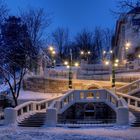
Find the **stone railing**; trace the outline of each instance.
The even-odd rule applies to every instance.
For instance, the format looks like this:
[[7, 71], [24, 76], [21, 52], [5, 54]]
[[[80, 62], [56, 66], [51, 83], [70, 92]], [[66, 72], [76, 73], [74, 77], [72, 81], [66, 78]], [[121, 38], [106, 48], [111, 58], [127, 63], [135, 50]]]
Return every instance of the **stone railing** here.
[[[64, 70], [63, 68], [59, 70], [55, 69], [47, 69], [46, 72], [46, 77], [51, 78], [66, 78], [66, 80], [69, 76], [69, 70], [64, 67]], [[78, 68], [73, 68], [72, 66], [72, 75], [73, 79], [76, 79], [77, 78], [77, 74]]]
[[[117, 124], [121, 125], [125, 125], [128, 124], [129, 120], [128, 113], [128, 107], [126, 103], [122, 98], [118, 98], [118, 96], [117, 96], [110, 91], [108, 90], [102, 89], [98, 89], [100, 90], [74, 90], [70, 91], [64, 96], [59, 100], [55, 102], [53, 102], [52, 106], [49, 107], [47, 111], [47, 119], [46, 124], [49, 126], [56, 126], [57, 122], [57, 115], [60, 114], [61, 114], [72, 105], [75, 103], [84, 102], [103, 102], [109, 106], [116, 112], [117, 116]], [[54, 117], [51, 117], [52, 116]]]
[[32, 101], [26, 102], [14, 108], [6, 108], [4, 111], [5, 124], [12, 124], [20, 122], [26, 118], [27, 118], [31, 115], [37, 113], [35, 112], [39, 112], [43, 111], [46, 112], [46, 110], [53, 101], [58, 99], [62, 96], [60, 96], [50, 99], [48, 99], [40, 101], [36, 102], [38, 101]]
[[138, 90], [139, 88], [140, 90], [140, 79], [138, 80], [137, 80], [120, 88], [117, 89], [118, 92], [130, 94], [133, 92]]
[[60, 104], [61, 105], [59, 109], [59, 113], [63, 113], [67, 108], [76, 102], [85, 102], [89, 101], [98, 102], [104, 102], [108, 104], [113, 110], [117, 110], [116, 109], [118, 106], [119, 101], [118, 97], [109, 91], [107, 90], [102, 90], [98, 89], [100, 90], [85, 90], [87, 91], [81, 90], [75, 90], [68, 93], [61, 99]]
[[125, 94], [117, 92], [116, 94], [120, 97], [124, 98], [126, 101], [128, 105], [128, 107], [137, 111], [140, 111], [140, 98], [139, 98]]

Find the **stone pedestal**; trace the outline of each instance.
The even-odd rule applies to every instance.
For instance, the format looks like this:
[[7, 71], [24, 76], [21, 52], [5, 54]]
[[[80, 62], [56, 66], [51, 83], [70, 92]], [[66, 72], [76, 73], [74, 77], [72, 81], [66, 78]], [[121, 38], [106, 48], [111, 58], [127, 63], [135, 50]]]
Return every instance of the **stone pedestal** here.
[[45, 125], [49, 127], [55, 127], [57, 123], [57, 112], [55, 108], [48, 108], [47, 110], [47, 114], [46, 121]]
[[4, 122], [6, 125], [15, 123], [17, 118], [17, 111], [13, 108], [6, 108], [4, 111], [4, 115], [5, 119]]
[[117, 125], [128, 125], [129, 121], [129, 113], [128, 108], [123, 107], [119, 107], [117, 110]]

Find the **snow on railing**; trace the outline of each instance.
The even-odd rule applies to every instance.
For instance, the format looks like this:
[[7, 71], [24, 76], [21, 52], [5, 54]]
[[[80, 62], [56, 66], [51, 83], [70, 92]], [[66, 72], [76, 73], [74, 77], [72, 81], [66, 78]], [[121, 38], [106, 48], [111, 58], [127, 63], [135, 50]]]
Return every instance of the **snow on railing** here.
[[125, 94], [118, 92], [116, 92], [117, 95], [125, 99], [128, 105], [128, 107], [137, 111], [140, 111], [140, 98], [139, 98]]
[[140, 87], [140, 79], [138, 80], [137, 80], [131, 83], [121, 87], [116, 90], [119, 92], [126, 93], [129, 94], [127, 93], [132, 93], [134, 91], [138, 90]]
[[29, 101], [22, 104], [14, 108], [6, 108], [4, 113], [5, 119], [5, 124], [14, 123], [19, 122], [33, 114], [37, 112], [46, 111], [46, 110], [49, 106], [52, 101], [55, 100], [59, 99], [62, 95], [51, 99], [48, 99], [40, 101]]

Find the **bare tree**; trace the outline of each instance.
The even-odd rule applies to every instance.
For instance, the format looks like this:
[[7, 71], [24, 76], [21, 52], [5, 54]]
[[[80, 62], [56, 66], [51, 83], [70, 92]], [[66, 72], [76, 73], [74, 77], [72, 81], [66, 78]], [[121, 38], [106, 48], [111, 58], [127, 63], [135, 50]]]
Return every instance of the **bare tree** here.
[[28, 31], [32, 44], [33, 45], [35, 50], [36, 50], [36, 54], [29, 59], [31, 59], [30, 62], [30, 68], [33, 72], [37, 73], [38, 69], [38, 65], [37, 61], [38, 57], [37, 57], [40, 50], [41, 48], [42, 50], [42, 44], [44, 39], [47, 35], [46, 36], [47, 29], [51, 22], [51, 19], [50, 14], [46, 14], [44, 10], [45, 9], [40, 8], [36, 9], [30, 8], [28, 10], [24, 11], [21, 10], [21, 16], [24, 22], [27, 26]]
[[28, 65], [29, 64], [28, 61], [34, 52], [33, 50], [34, 50], [32, 45], [31, 42], [26, 25], [22, 22], [20, 18], [16, 17], [13, 16], [8, 18], [2, 26], [2, 32], [1, 39], [2, 41], [0, 47], [0, 70], [3, 77], [8, 85], [13, 97], [15, 107], [16, 106], [18, 105], [17, 100], [18, 99], [21, 87], [21, 83], [24, 76], [29, 68]]
[[59, 27], [52, 33], [52, 39], [54, 44], [57, 48], [59, 57], [60, 57], [60, 60], [63, 60], [64, 52], [65, 47], [67, 47], [69, 42], [69, 33], [68, 29], [63, 28]]
[[90, 51], [92, 43], [92, 39], [93, 35], [92, 32], [89, 31], [85, 29], [84, 28], [81, 32], [76, 35], [75, 40], [75, 41], [77, 45], [82, 52], [82, 50], [85, 51]]
[[23, 19], [23, 20], [27, 26], [31, 40], [32, 40], [32, 44], [37, 47], [37, 45], [38, 47], [40, 43], [45, 34], [47, 29], [51, 22], [51, 19], [50, 14], [46, 14], [44, 10], [44, 9], [41, 8], [37, 9], [29, 8], [29, 9], [25, 11], [21, 11], [21, 16]]
[[103, 38], [104, 30], [99, 27], [96, 27], [93, 34], [94, 34], [93, 41], [94, 41], [94, 45], [93, 50], [94, 54], [96, 57], [96, 61], [97, 63], [101, 61], [102, 57], [103, 48], [107, 46], [104, 46], [103, 42]]
[[[113, 35], [113, 30], [112, 30], [108, 28], [107, 28], [103, 30], [102, 39], [103, 39], [102, 42], [103, 47], [103, 51], [109, 52], [112, 48], [111, 42]], [[103, 53], [102, 52], [102, 54], [103, 54]]]
[[120, 14], [125, 14], [131, 10], [135, 8], [140, 6], [140, 0], [120, 0], [116, 1], [116, 9], [115, 10], [111, 10], [111, 13], [113, 13], [113, 15], [118, 16], [120, 16]]
[[9, 11], [6, 4], [4, 0], [0, 0], [0, 24], [2, 24], [4, 20], [7, 16]]

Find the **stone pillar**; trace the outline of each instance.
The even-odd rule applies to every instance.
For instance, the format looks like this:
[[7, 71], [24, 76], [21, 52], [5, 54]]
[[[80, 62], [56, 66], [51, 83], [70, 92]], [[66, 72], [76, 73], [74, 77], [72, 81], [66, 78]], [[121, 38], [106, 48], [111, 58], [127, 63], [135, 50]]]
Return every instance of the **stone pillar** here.
[[55, 127], [57, 123], [57, 113], [56, 108], [48, 108], [47, 111], [46, 121], [45, 125], [49, 127]]
[[6, 108], [4, 111], [4, 118], [5, 118], [4, 122], [6, 125], [15, 123], [17, 119], [17, 111], [13, 108]]
[[57, 100], [59, 101], [56, 101], [56, 106], [57, 110], [60, 110], [61, 106], [61, 101]]
[[117, 125], [128, 125], [129, 123], [129, 113], [128, 108], [124, 107], [118, 107], [117, 110]]
[[76, 91], [73, 92], [74, 96], [74, 100], [77, 101], [80, 99], [80, 92]]

